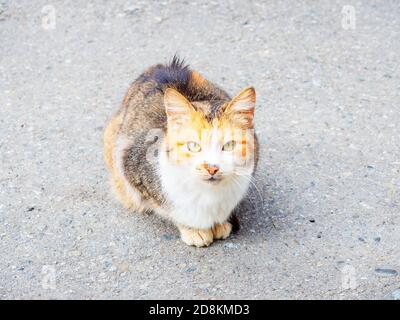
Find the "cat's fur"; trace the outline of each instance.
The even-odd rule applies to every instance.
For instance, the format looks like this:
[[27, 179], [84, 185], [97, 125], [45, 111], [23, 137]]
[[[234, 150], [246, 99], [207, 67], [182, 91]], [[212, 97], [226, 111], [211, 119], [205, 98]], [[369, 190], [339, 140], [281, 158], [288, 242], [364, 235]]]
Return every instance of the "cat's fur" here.
[[[253, 117], [255, 102], [255, 92], [253, 88], [245, 89], [232, 100], [227, 93], [207, 80], [175, 57], [169, 65], [156, 65], [146, 70], [130, 87], [125, 97], [121, 108], [107, 125], [104, 136], [104, 153], [106, 163], [110, 171], [112, 184], [117, 197], [126, 207], [139, 212], [152, 210], [174, 222], [179, 228], [182, 240], [189, 245], [208, 246], [215, 239], [224, 239], [229, 236], [233, 225], [229, 222], [231, 212], [246, 194], [257, 158], [257, 141], [253, 133]], [[188, 141], [197, 140], [205, 131], [204, 142], [195, 145], [196, 149], [201, 145], [201, 151], [189, 150]], [[225, 145], [224, 137], [234, 137], [236, 131], [243, 132], [236, 143]], [[238, 159], [242, 160], [239, 171], [233, 163]], [[233, 151], [229, 152], [221, 151], [222, 144], [227, 151], [233, 145]], [[208, 180], [211, 176], [216, 178]]]

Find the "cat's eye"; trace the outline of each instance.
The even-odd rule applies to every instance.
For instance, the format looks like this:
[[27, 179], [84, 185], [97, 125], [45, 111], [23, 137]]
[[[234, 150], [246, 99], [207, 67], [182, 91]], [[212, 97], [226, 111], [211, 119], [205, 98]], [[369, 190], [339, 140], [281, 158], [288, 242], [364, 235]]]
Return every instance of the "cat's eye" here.
[[228, 142], [223, 145], [222, 150], [225, 151], [233, 151], [236, 145], [236, 142], [232, 140]]
[[189, 151], [194, 152], [196, 153], [201, 151], [201, 145], [196, 142], [191, 141], [193, 142], [187, 142], [187, 146], [189, 150]]

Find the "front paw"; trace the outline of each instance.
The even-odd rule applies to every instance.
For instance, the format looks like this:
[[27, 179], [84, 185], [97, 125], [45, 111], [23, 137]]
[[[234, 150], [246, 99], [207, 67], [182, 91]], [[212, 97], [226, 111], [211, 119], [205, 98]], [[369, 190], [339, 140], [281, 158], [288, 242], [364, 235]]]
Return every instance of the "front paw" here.
[[194, 229], [180, 226], [179, 228], [181, 236], [182, 241], [186, 243], [188, 245], [199, 247], [209, 246], [213, 241], [213, 233], [211, 229]]
[[226, 223], [219, 224], [215, 224], [212, 228], [213, 238], [216, 239], [227, 239], [230, 234], [232, 230], [232, 224], [228, 222], [224, 222]]

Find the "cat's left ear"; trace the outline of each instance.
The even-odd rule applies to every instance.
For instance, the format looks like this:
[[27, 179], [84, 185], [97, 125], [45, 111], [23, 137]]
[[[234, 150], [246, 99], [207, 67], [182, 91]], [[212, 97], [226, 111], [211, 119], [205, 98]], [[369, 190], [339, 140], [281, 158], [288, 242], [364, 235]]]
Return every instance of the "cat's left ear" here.
[[169, 122], [176, 123], [180, 123], [186, 121], [184, 120], [189, 120], [195, 110], [191, 104], [184, 96], [174, 89], [170, 88], [167, 88], [164, 94], [164, 103], [167, 116]]
[[250, 87], [243, 90], [230, 101], [224, 111], [231, 119], [237, 125], [244, 129], [251, 129], [255, 126], [253, 121], [255, 108], [256, 98], [256, 93], [254, 87]]

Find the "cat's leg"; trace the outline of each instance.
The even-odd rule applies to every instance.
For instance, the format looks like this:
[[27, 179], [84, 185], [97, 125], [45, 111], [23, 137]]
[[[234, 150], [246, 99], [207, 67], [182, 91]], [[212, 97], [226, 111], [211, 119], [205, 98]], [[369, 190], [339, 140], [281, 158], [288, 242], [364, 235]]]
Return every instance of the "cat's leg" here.
[[184, 226], [179, 224], [178, 226], [180, 233], [182, 241], [186, 243], [188, 245], [199, 247], [209, 246], [213, 241], [213, 233], [212, 229], [197, 229]]
[[232, 230], [232, 224], [229, 222], [225, 222], [221, 224], [218, 223], [216, 224], [212, 227], [213, 238], [216, 240], [219, 239], [224, 239], [228, 238]]
[[216, 224], [210, 229], [200, 229], [190, 228], [182, 225], [178, 225], [181, 236], [182, 241], [189, 245], [192, 245], [197, 247], [201, 247], [208, 246], [215, 240], [220, 239], [224, 239], [228, 238], [232, 230], [232, 225], [229, 221], [221, 224]]

